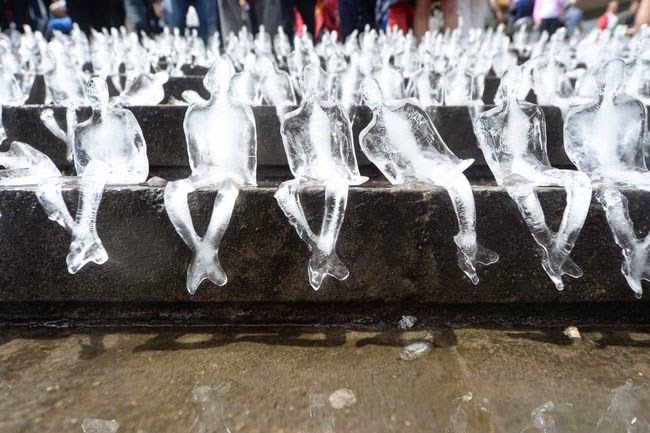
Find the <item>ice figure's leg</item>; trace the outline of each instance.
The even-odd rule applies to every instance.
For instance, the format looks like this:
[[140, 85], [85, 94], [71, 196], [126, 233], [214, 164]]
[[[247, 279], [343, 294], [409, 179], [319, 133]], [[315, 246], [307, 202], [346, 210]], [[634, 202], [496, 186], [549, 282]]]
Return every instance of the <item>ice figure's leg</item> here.
[[65, 143], [67, 142], [67, 133], [60, 127], [58, 123], [54, 117], [54, 113], [52, 109], [46, 109], [41, 112], [40, 117], [41, 121], [46, 128], [56, 137], [60, 140]]
[[642, 297], [642, 280], [650, 281], [650, 264], [648, 258], [650, 247], [650, 235], [643, 240], [639, 240], [635, 235], [633, 223], [629, 215], [628, 202], [625, 196], [613, 187], [605, 187], [597, 191], [596, 197], [603, 207], [609, 225], [615, 241], [622, 249], [624, 259], [621, 270], [628, 284], [638, 298]]
[[336, 254], [335, 246], [347, 202], [347, 183], [339, 181], [329, 182], [326, 187], [325, 198], [325, 212], [321, 230], [321, 236], [316, 236], [310, 227], [300, 202], [298, 189], [300, 184], [299, 180], [291, 180], [281, 184], [276, 193], [275, 197], [281, 209], [302, 240], [306, 243], [312, 253], [308, 269], [310, 283], [314, 289], [318, 290], [325, 276], [330, 275], [340, 280], [346, 279], [349, 273]]
[[558, 290], [563, 290], [564, 286], [562, 280], [563, 271], [562, 264], [558, 265], [553, 263], [551, 258], [555, 243], [554, 241], [555, 235], [548, 227], [546, 222], [544, 213], [538, 198], [533, 184], [518, 176], [511, 176], [503, 183], [507, 191], [510, 196], [515, 202], [534, 239], [542, 248], [544, 256], [542, 263], [544, 269], [555, 285]]
[[583, 273], [577, 264], [569, 258], [581, 231], [588, 213], [591, 200], [591, 182], [585, 173], [574, 171], [552, 169], [546, 172], [546, 176], [549, 176], [549, 184], [556, 184], [564, 187], [566, 192], [566, 205], [558, 231], [552, 237], [552, 243], [548, 252], [550, 257], [551, 264], [560, 276], [566, 274], [574, 278], [582, 277]]
[[329, 275], [339, 280], [345, 280], [349, 275], [349, 271], [337, 256], [335, 249], [339, 233], [343, 222], [348, 196], [348, 183], [342, 180], [332, 180], [327, 182], [325, 192], [325, 205], [321, 231], [309, 262], [308, 271], [310, 283], [315, 290], [319, 289], [325, 276]]
[[478, 284], [479, 280], [476, 270], [476, 264], [489, 265], [498, 261], [498, 254], [478, 244], [476, 232], [476, 215], [475, 204], [472, 189], [466, 177], [460, 172], [451, 168], [435, 169], [436, 177], [432, 179], [435, 184], [445, 187], [451, 199], [457, 218], [459, 227], [459, 233], [453, 237], [458, 249], [458, 265], [474, 284]]
[[97, 233], [96, 225], [97, 213], [101, 200], [105, 183], [105, 178], [103, 174], [95, 174], [89, 173], [82, 176], [80, 184], [79, 201], [74, 227], [71, 234], [72, 238], [69, 252], [66, 260], [69, 272], [73, 274], [77, 272], [87, 263], [91, 261], [100, 265], [104, 263], [108, 260], [108, 255]]
[[299, 199], [299, 189], [300, 183], [296, 180], [291, 180], [282, 183], [279, 187], [274, 196], [280, 208], [288, 219], [290, 224], [294, 227], [299, 236], [308, 246], [311, 251], [314, 248], [317, 240], [316, 236], [310, 227]]
[[69, 273], [74, 274], [90, 261], [100, 264], [106, 263], [108, 257], [96, 230], [96, 220], [97, 212], [101, 199], [105, 181], [103, 176], [95, 176], [90, 174], [80, 179], [79, 202], [75, 221], [71, 216], [62, 196], [62, 185], [67, 181], [63, 178], [57, 178], [51, 179], [39, 185], [36, 192], [37, 197], [49, 218], [62, 226], [70, 233], [72, 238], [69, 252], [66, 259]]
[[188, 194], [195, 190], [189, 178], [175, 182], [169, 182], [165, 190], [164, 199], [166, 209], [169, 217], [177, 232], [192, 251], [193, 257], [188, 268], [186, 284], [189, 293], [194, 294], [203, 280], [207, 279], [220, 286], [227, 284], [227, 277], [220, 264], [218, 257], [219, 244], [228, 226], [239, 190], [235, 185], [227, 185], [220, 189], [214, 203], [209, 224], [203, 239], [196, 234], [187, 200]]
[[204, 236], [196, 246], [193, 258], [189, 266], [187, 276], [187, 288], [190, 293], [195, 293], [202, 281], [208, 279], [217, 285], [222, 286], [227, 283], [228, 279], [219, 261], [218, 255], [220, 243], [225, 232], [229, 224], [236, 200], [240, 190], [232, 184], [224, 187], [219, 190], [214, 203], [210, 221], [208, 227]]

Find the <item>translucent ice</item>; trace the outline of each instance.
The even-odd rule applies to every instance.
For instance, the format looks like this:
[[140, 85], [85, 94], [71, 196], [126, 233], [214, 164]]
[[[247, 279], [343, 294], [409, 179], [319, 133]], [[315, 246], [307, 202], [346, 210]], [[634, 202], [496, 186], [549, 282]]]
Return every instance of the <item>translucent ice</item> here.
[[[256, 186], [256, 159], [257, 143], [255, 122], [251, 108], [233, 99], [229, 92], [234, 69], [230, 61], [225, 58], [219, 58], [207, 73], [206, 82], [211, 94], [209, 101], [192, 103], [185, 114], [184, 126], [188, 156], [192, 173], [189, 178], [167, 183], [164, 196], [165, 206], [169, 217], [177, 232], [194, 254], [188, 269], [186, 285], [190, 294], [195, 293], [202, 281], [207, 279], [220, 286], [227, 284], [227, 277], [219, 261], [219, 246], [227, 228], [241, 186]], [[198, 187], [216, 187], [218, 192], [214, 202], [212, 213], [206, 232], [202, 237], [196, 233], [188, 203], [188, 195]]]
[[407, 361], [415, 360], [423, 356], [431, 350], [431, 344], [428, 342], [424, 342], [413, 342], [406, 345], [400, 354], [400, 359]]
[[197, 386], [192, 390], [193, 400], [200, 405], [200, 414], [195, 420], [190, 429], [190, 433], [231, 433], [226, 420], [224, 407], [227, 396], [231, 389], [231, 385], [228, 381], [215, 387], [205, 385]]
[[650, 433], [650, 419], [648, 416], [648, 404], [650, 404], [650, 391], [647, 386], [635, 385], [632, 380], [628, 380], [625, 384], [612, 390], [610, 403], [606, 411], [599, 419], [596, 426], [595, 433]]
[[261, 99], [261, 93], [259, 84], [260, 80], [260, 77], [255, 69], [256, 57], [254, 53], [248, 53], [245, 58], [242, 72], [238, 73], [232, 78], [231, 89], [232, 96], [237, 100], [245, 104], [252, 105], [260, 105]]
[[531, 411], [531, 421], [529, 425], [523, 429], [521, 433], [567, 433], [574, 430], [569, 428], [569, 426], [563, 425], [562, 420], [567, 416], [561, 412], [571, 412], [573, 405], [569, 403], [556, 404], [552, 401], [547, 402]]
[[44, 154], [25, 143], [15, 141], [11, 143], [9, 150], [0, 153], [0, 166], [4, 167], [0, 172], [0, 185], [16, 185], [35, 184], [47, 178], [60, 176], [60, 172], [52, 161]]
[[[304, 69], [301, 82], [303, 97], [303, 101], [298, 109], [287, 114], [282, 122], [281, 133], [290, 168], [295, 179], [282, 183], [275, 195], [279, 205], [301, 238], [312, 252], [308, 268], [309, 282], [315, 290], [319, 289], [324, 278], [329, 275], [339, 280], [348, 278], [349, 271], [337, 256], [335, 248], [340, 229], [342, 225], [347, 201], [349, 185], [359, 185], [368, 179], [360, 176], [353, 147], [352, 128], [345, 110], [338, 104], [321, 100], [318, 87], [318, 75], [310, 64]], [[325, 209], [320, 233], [316, 235], [309, 225], [300, 201], [299, 194], [300, 187], [310, 185], [325, 186]]]
[[635, 187], [650, 192], [650, 174], [647, 169], [644, 157], [647, 129], [647, 114], [645, 105], [640, 101], [625, 94], [622, 88], [626, 64], [618, 58], [604, 64], [597, 74], [599, 90], [598, 97], [591, 103], [571, 109], [566, 118], [564, 134], [564, 145], [568, 156], [578, 169], [586, 173], [597, 186], [596, 197], [603, 207], [615, 241], [621, 247], [624, 258], [622, 272], [628, 284], [639, 298], [642, 294], [642, 280], [650, 281], [650, 235], [643, 239], [638, 238], [629, 215], [627, 199], [618, 189], [619, 186]]
[[402, 184], [412, 182], [423, 184], [430, 187], [439, 186], [446, 188], [451, 198], [458, 219], [459, 231], [454, 240], [458, 248], [458, 264], [475, 285], [479, 280], [476, 270], [476, 264], [490, 265], [498, 260], [498, 255], [492, 251], [479, 245], [476, 236], [476, 216], [475, 205], [471, 187], [463, 172], [474, 160], [461, 160], [452, 153], [440, 137], [433, 124], [423, 109], [408, 100], [394, 101], [384, 101], [382, 93], [376, 80], [367, 77], [362, 84], [362, 94], [365, 102], [373, 112], [373, 117], [369, 125], [360, 133], [359, 140], [362, 150], [392, 184]]
[[443, 101], [443, 74], [434, 69], [432, 55], [426, 52], [425, 57], [424, 66], [413, 75], [410, 80], [407, 89], [407, 94], [414, 97], [418, 100], [420, 106], [425, 107], [442, 105]]
[[114, 420], [107, 420], [88, 418], [83, 421], [81, 426], [83, 433], [116, 433], [119, 428], [119, 423]]
[[[96, 229], [97, 213], [105, 184], [120, 184], [145, 182], [148, 172], [148, 162], [146, 152], [146, 145], [139, 125], [130, 111], [108, 106], [108, 92], [105, 80], [95, 77], [90, 80], [87, 91], [93, 110], [90, 119], [77, 125], [74, 131], [74, 161], [77, 178], [58, 177], [44, 181], [37, 189], [37, 197], [49, 218], [63, 226], [73, 236], [69, 253], [66, 259], [69, 273], [75, 274], [89, 261], [101, 264], [107, 261], [108, 257]], [[75, 219], [71, 216], [63, 197], [62, 187], [67, 184], [79, 187], [79, 201]]]
[[296, 105], [296, 98], [291, 79], [288, 73], [279, 69], [272, 59], [265, 56], [258, 58], [257, 68], [261, 81], [261, 90], [262, 100], [266, 103], [275, 106], [278, 117], [281, 122], [289, 108]]
[[[565, 274], [578, 279], [583, 272], [569, 257], [586, 218], [591, 200], [591, 187], [589, 179], [585, 174], [577, 171], [555, 169], [550, 165], [546, 148], [546, 127], [544, 114], [539, 106], [516, 100], [521, 80], [521, 69], [513, 65], [504, 75], [502, 82], [504, 97], [498, 106], [479, 115], [476, 124], [476, 133], [479, 145], [498, 184], [503, 186], [517, 205], [536, 242], [542, 247], [544, 255], [542, 264], [544, 269], [559, 290], [565, 288], [561, 277]], [[535, 188], [543, 186], [563, 186], [566, 191], [566, 207], [557, 232], [550, 229], [546, 222], [544, 213]]]
[[115, 98], [113, 102], [119, 104], [127, 106], [142, 105], [158, 105], [165, 97], [164, 84], [168, 81], [169, 75], [165, 72], [159, 72], [154, 74], [143, 72], [136, 76], [131, 80], [127, 82], [123, 91]]

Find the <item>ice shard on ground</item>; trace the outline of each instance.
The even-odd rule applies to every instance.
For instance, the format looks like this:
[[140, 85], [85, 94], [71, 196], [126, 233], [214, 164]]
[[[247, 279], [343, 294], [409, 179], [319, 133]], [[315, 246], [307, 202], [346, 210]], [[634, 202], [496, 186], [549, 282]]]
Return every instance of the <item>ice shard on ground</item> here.
[[[346, 112], [341, 106], [335, 103], [322, 100], [319, 93], [318, 80], [318, 73], [311, 64], [304, 68], [301, 83], [303, 99], [299, 108], [286, 115], [281, 126], [281, 134], [290, 168], [295, 179], [282, 183], [275, 195], [277, 202], [301, 238], [312, 252], [308, 267], [309, 282], [315, 290], [319, 289], [324, 278], [328, 275], [340, 280], [346, 279], [349, 275], [349, 271], [336, 254], [336, 244], [343, 221], [347, 200], [349, 185], [359, 185], [368, 179], [360, 176], [354, 151], [351, 124]], [[325, 186], [325, 208], [320, 232], [318, 236], [310, 227], [300, 201], [299, 194], [300, 188], [307, 186]]]
[[[229, 93], [234, 70], [230, 61], [220, 57], [208, 72], [205, 83], [211, 94], [209, 101], [191, 103], [186, 112], [183, 125], [186, 138], [188, 156], [192, 173], [189, 178], [167, 183], [164, 196], [165, 206], [169, 217], [177, 232], [192, 251], [193, 257], [188, 269], [186, 283], [188, 292], [194, 294], [203, 280], [207, 279], [220, 286], [226, 285], [228, 279], [219, 261], [219, 245], [227, 229], [241, 186], [256, 186], [256, 162], [257, 142], [255, 121], [251, 107], [233, 99]], [[218, 189], [209, 223], [204, 235], [200, 236], [196, 233], [188, 203], [188, 195], [198, 187], [212, 187]]]
[[461, 160], [448, 148], [437, 132], [432, 122], [423, 109], [409, 100], [385, 101], [381, 90], [376, 80], [369, 77], [363, 81], [361, 91], [366, 104], [373, 111], [373, 118], [367, 127], [360, 133], [359, 142], [364, 153], [382, 172], [392, 184], [419, 183], [430, 187], [437, 186], [444, 187], [450, 195], [457, 217], [460, 232], [453, 238], [458, 248], [458, 264], [473, 283], [477, 284], [479, 280], [476, 270], [477, 264], [489, 265], [498, 261], [498, 254], [478, 244], [476, 232], [476, 214], [474, 198], [471, 187], [463, 172], [474, 160]]
[[[58, 177], [46, 180], [38, 186], [37, 197], [49, 218], [63, 226], [72, 236], [69, 254], [66, 259], [69, 273], [73, 274], [77, 272], [88, 262], [103, 263], [107, 261], [108, 256], [96, 229], [97, 213], [105, 184], [119, 184], [140, 183], [146, 180], [149, 168], [144, 138], [138, 122], [129, 110], [108, 106], [108, 90], [105, 80], [96, 76], [89, 81], [87, 92], [92, 105], [92, 116], [75, 127], [73, 153], [77, 177]], [[63, 186], [79, 187], [79, 203], [77, 207], [76, 216], [72, 217], [63, 198]]]
[[[591, 201], [591, 185], [588, 177], [579, 171], [554, 169], [550, 164], [546, 146], [546, 124], [544, 114], [539, 106], [516, 100], [521, 82], [521, 69], [517, 66], [511, 66], [502, 79], [503, 98], [498, 106], [479, 115], [475, 127], [479, 145], [498, 184], [504, 187], [517, 206], [535, 240], [542, 248], [544, 256], [542, 263], [544, 269], [559, 291], [565, 287], [561, 277], [566, 274], [574, 278], [582, 277], [582, 271], [569, 257], [585, 221]], [[566, 189], [566, 205], [558, 231], [553, 231], [548, 226], [535, 188], [544, 186], [560, 186]]]
[[644, 158], [647, 133], [647, 109], [641, 101], [625, 94], [623, 90], [625, 63], [620, 59], [613, 59], [601, 66], [597, 74], [599, 91], [596, 99], [591, 103], [573, 108], [567, 114], [564, 132], [564, 146], [567, 154], [576, 167], [590, 177], [596, 189], [596, 197], [604, 210], [615, 241], [621, 247], [624, 259], [621, 270], [630, 287], [638, 297], [642, 297], [642, 280], [650, 281], [650, 235], [641, 240], [637, 236], [629, 212], [627, 199], [618, 187], [631, 187], [650, 192], [650, 176]]

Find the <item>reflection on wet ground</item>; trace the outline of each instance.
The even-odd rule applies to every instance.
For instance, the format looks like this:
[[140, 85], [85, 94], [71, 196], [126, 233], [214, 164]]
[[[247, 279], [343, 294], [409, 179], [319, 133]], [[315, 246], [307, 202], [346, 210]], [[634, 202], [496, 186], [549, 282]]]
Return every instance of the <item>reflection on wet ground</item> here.
[[406, 326], [379, 331], [338, 328], [303, 328], [99, 329], [0, 328], [0, 432], [81, 432], [83, 427], [101, 433], [102, 426], [123, 433], [238, 433], [380, 433], [384, 432], [469, 433], [564, 433], [650, 433], [650, 330], [644, 329], [424, 329]]

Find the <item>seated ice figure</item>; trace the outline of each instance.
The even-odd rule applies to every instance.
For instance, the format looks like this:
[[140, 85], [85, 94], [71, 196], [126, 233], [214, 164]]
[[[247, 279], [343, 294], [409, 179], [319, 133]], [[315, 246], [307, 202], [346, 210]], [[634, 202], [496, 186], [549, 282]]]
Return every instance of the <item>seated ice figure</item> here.
[[[60, 177], [48, 180], [38, 186], [37, 197], [49, 218], [63, 226], [73, 236], [67, 260], [68, 270], [71, 274], [77, 273], [88, 261], [102, 264], [107, 261], [108, 256], [97, 233], [96, 224], [97, 213], [105, 184], [128, 184], [144, 182], [148, 175], [148, 161], [146, 151], [146, 144], [139, 124], [131, 112], [127, 110], [109, 106], [108, 90], [105, 80], [99, 77], [94, 77], [89, 82], [87, 92], [92, 108], [92, 114], [89, 119], [77, 125], [74, 131], [74, 144], [73, 148], [74, 162], [77, 177]], [[63, 199], [62, 188], [65, 184], [79, 187], [79, 201], [75, 219], [71, 215]]]
[[157, 105], [163, 100], [165, 95], [164, 84], [168, 81], [169, 77], [168, 72], [163, 71], [155, 73], [142, 72], [134, 76], [131, 80], [126, 83], [123, 91], [117, 96], [112, 99], [111, 103], [127, 106], [150, 105]]
[[377, 81], [369, 77], [363, 81], [361, 91], [366, 104], [373, 111], [373, 118], [367, 127], [360, 133], [359, 140], [362, 150], [392, 184], [419, 183], [430, 187], [437, 186], [443, 187], [448, 191], [458, 218], [459, 233], [453, 238], [458, 248], [458, 264], [475, 285], [479, 280], [476, 271], [476, 264], [490, 265], [498, 260], [498, 254], [477, 244], [475, 204], [471, 187], [463, 172], [474, 160], [461, 160], [451, 152], [441, 138], [424, 110], [410, 100], [385, 101]]
[[260, 77], [256, 71], [256, 55], [251, 52], [245, 56], [243, 70], [232, 78], [231, 89], [231, 93], [233, 97], [243, 103], [250, 105], [260, 105], [261, 100]]
[[424, 55], [424, 64], [422, 68], [415, 72], [409, 81], [407, 89], [407, 95], [415, 97], [418, 101], [420, 106], [424, 107], [437, 106], [442, 105], [443, 99], [443, 75], [434, 69], [434, 61], [431, 53], [427, 51]]
[[[498, 106], [479, 115], [475, 127], [479, 145], [498, 184], [505, 187], [507, 192], [517, 205], [536, 242], [542, 247], [544, 255], [542, 264], [544, 269], [559, 290], [565, 288], [561, 277], [565, 274], [578, 279], [583, 272], [569, 257], [586, 218], [591, 200], [591, 185], [587, 176], [579, 171], [554, 169], [549, 162], [546, 146], [546, 126], [544, 114], [539, 106], [516, 100], [522, 80], [521, 67], [511, 66], [502, 78], [503, 98]], [[548, 227], [536, 190], [539, 186], [561, 186], [565, 188], [567, 204], [557, 233]]]
[[[192, 173], [189, 178], [167, 183], [164, 196], [165, 206], [169, 217], [177, 232], [192, 251], [193, 257], [188, 268], [186, 286], [190, 294], [194, 294], [203, 280], [207, 279], [220, 286], [227, 284], [227, 277], [219, 261], [218, 253], [221, 240], [227, 229], [241, 186], [256, 186], [256, 160], [257, 142], [255, 121], [251, 107], [235, 100], [230, 94], [231, 82], [234, 72], [233, 64], [226, 58], [219, 58], [207, 73], [205, 82], [211, 94], [209, 101], [191, 103], [187, 110], [183, 125], [186, 137], [189, 162]], [[207, 230], [202, 237], [196, 233], [188, 203], [188, 195], [198, 187], [218, 188]]]
[[9, 150], [0, 153], [0, 166], [4, 167], [0, 172], [0, 186], [8, 186], [32, 184], [36, 184], [43, 180], [53, 177], [60, 176], [60, 172], [56, 166], [47, 155], [22, 142], [15, 141], [11, 143]]
[[613, 59], [601, 66], [597, 74], [599, 92], [597, 97], [592, 103], [572, 108], [567, 115], [564, 132], [564, 146], [568, 156], [578, 169], [587, 174], [595, 184], [597, 191], [596, 197], [603, 207], [615, 240], [622, 249], [624, 260], [621, 270], [628, 284], [638, 297], [642, 297], [642, 280], [650, 281], [650, 235], [643, 239], [638, 239], [629, 215], [627, 199], [616, 187], [623, 186], [636, 188], [650, 192], [650, 176], [644, 158], [647, 133], [647, 109], [641, 101], [625, 94], [623, 90], [625, 71], [625, 63], [620, 59]]
[[[306, 65], [301, 80], [303, 99], [299, 108], [287, 114], [282, 122], [281, 133], [290, 168], [295, 179], [282, 183], [275, 195], [279, 205], [301, 238], [312, 252], [308, 268], [309, 282], [315, 290], [319, 289], [324, 278], [329, 275], [339, 280], [345, 280], [349, 275], [349, 271], [337, 256], [335, 248], [340, 229], [342, 225], [347, 201], [349, 185], [358, 185], [368, 180], [359, 174], [353, 146], [352, 130], [349, 118], [342, 107], [336, 103], [324, 101], [320, 98], [318, 84], [318, 74], [312, 65]], [[300, 186], [325, 185], [325, 209], [320, 233], [316, 235], [309, 225], [300, 201], [299, 192]]]
[[288, 73], [279, 69], [271, 56], [259, 56], [256, 67], [261, 81], [260, 86], [262, 101], [268, 104], [275, 106], [277, 115], [281, 122], [289, 107], [294, 107], [297, 103], [295, 94], [291, 79]]

